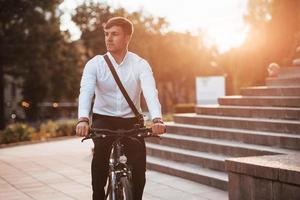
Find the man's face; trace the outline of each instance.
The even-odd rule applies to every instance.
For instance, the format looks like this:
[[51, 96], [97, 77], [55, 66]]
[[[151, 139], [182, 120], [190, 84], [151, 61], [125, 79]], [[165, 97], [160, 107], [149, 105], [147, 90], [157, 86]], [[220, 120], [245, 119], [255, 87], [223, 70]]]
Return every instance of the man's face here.
[[113, 26], [107, 29], [104, 29], [105, 36], [105, 40], [107, 51], [114, 53], [115, 52], [121, 51], [127, 48], [130, 38], [130, 36], [124, 33], [123, 29], [121, 27], [117, 26]]

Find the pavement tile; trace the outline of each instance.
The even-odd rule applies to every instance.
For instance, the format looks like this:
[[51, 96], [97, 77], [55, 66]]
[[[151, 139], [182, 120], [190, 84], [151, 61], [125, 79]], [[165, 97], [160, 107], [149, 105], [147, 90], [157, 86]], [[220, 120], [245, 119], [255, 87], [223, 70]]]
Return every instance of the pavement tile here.
[[28, 183], [17, 185], [15, 187], [21, 190], [23, 189], [27, 189], [39, 187], [42, 187], [44, 184], [40, 182], [30, 182], [32, 183]]
[[213, 188], [205, 185], [199, 184], [194, 184], [196, 183], [188, 180], [182, 179], [180, 179], [176, 177], [169, 182], [168, 183], [169, 186], [174, 188], [175, 189], [186, 191], [190, 191], [188, 192], [192, 194], [197, 194], [202, 193], [209, 192], [215, 189]]
[[28, 196], [27, 195], [17, 191], [13, 191], [15, 192], [5, 193], [1, 193], [0, 195], [0, 199], [3, 200], [1, 199], [6, 200], [29, 200], [33, 199], [32, 197]]
[[206, 200], [208, 199], [202, 198], [197, 197], [199, 196], [193, 195], [191, 194], [186, 191], [172, 188], [172, 187], [166, 185], [158, 184], [155, 186], [153, 186], [149, 188], [146, 188], [146, 193], [148, 193], [157, 198], [163, 199], [186, 200], [186, 199], [193, 200]]
[[201, 193], [200, 196], [206, 198], [210, 200], [228, 200], [228, 197], [227, 192], [219, 190], [213, 190], [215, 191], [205, 193]]
[[33, 174], [31, 175], [34, 177], [38, 180], [46, 184], [58, 183], [67, 181], [68, 179], [64, 176], [51, 171], [47, 171], [43, 173], [41, 172]]
[[[91, 155], [91, 149], [92, 145], [91, 141], [81, 143], [79, 138], [73, 138], [59, 141], [47, 142], [38, 144], [10, 147], [0, 149], [0, 199], [7, 200], [78, 200], [85, 200], [92, 199], [92, 195], [90, 169], [92, 156]], [[200, 184], [180, 178], [157, 172], [148, 170], [146, 173], [147, 179], [143, 200], [223, 200], [227, 200], [227, 192], [223, 191]]]
[[146, 193], [144, 193], [143, 198], [143, 200], [161, 200], [161, 198], [159, 198], [155, 197], [150, 194]]
[[52, 184], [49, 184], [49, 186], [65, 193], [71, 193], [81, 191], [90, 191], [91, 189], [91, 187], [88, 187], [84, 185], [70, 181], [68, 182]]

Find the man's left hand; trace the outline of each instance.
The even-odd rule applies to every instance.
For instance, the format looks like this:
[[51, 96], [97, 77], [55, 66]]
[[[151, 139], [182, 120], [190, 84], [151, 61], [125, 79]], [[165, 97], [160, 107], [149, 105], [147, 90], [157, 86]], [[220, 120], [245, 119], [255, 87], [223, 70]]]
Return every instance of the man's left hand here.
[[166, 127], [164, 123], [160, 120], [159, 122], [155, 122], [155, 121], [154, 119], [151, 129], [152, 127], [152, 133], [156, 135], [158, 135], [162, 134], [166, 132]]

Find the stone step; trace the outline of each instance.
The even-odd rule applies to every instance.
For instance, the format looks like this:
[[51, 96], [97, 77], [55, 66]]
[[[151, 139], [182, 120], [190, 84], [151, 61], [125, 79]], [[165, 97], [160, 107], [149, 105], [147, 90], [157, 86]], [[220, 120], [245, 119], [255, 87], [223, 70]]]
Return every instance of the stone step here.
[[197, 165], [190, 164], [184, 163], [168, 160], [158, 158], [150, 156], [147, 156], [147, 168], [151, 170], [155, 170], [161, 172], [171, 175], [180, 177], [193, 181], [214, 187], [224, 190], [227, 190], [228, 175], [226, 173], [200, 167]]
[[292, 120], [282, 120], [253, 118], [239, 117], [216, 116], [212, 115], [198, 115], [195, 113], [186, 113], [182, 114], [174, 114], [174, 122], [184, 124], [200, 125], [217, 127], [232, 128], [251, 130], [264, 131], [284, 133], [296, 134], [300, 135], [300, 121]]
[[257, 86], [256, 87], [252, 87], [242, 88], [241, 91], [241, 95], [246, 96], [300, 96], [300, 86], [283, 86], [279, 87]]
[[220, 105], [216, 104], [218, 105], [200, 105], [196, 106], [196, 112], [197, 114], [208, 115], [231, 116], [236, 117], [247, 117], [260, 118], [281, 119], [295, 119], [300, 120], [300, 108], [294, 107], [281, 107], [249, 106], [230, 106]]
[[150, 143], [146, 143], [147, 153], [147, 155], [162, 158], [160, 159], [170, 160], [187, 163], [194, 164], [202, 167], [216, 170], [221, 171], [225, 171], [225, 159], [230, 158], [227, 156], [217, 155], [215, 154], [203, 152], [194, 151], [183, 149], [172, 147], [166, 146]]
[[281, 67], [279, 73], [278, 77], [281, 78], [289, 78], [300, 77], [300, 68], [295, 66], [296, 67]]
[[235, 95], [237, 96], [226, 96], [218, 98], [218, 101], [220, 105], [229, 105], [248, 106], [269, 106], [290, 107], [300, 107], [300, 97], [290, 96], [245, 96]]
[[269, 77], [271, 78], [266, 78], [266, 85], [269, 86], [300, 86], [300, 77], [290, 78], [273, 78]]
[[214, 139], [229, 140], [258, 145], [263, 145], [273, 147], [285, 148], [295, 150], [300, 150], [300, 136], [292, 134], [284, 134], [269, 132], [258, 131], [244, 130], [232, 128], [223, 128], [208, 126], [203, 126], [183, 124], [173, 123], [169, 122], [167, 125], [167, 132], [179, 135], [191, 136], [198, 137]]
[[233, 141], [217, 139], [202, 138], [198, 137], [182, 135], [178, 135], [171, 133], [166, 134], [162, 135], [160, 140], [155, 138], [151, 138], [147, 139], [147, 142], [152, 143], [178, 148], [209, 153], [223, 155], [233, 157], [253, 156], [264, 155], [285, 154], [289, 153], [293, 153], [296, 151], [290, 150], [277, 148], [265, 146], [249, 144]]

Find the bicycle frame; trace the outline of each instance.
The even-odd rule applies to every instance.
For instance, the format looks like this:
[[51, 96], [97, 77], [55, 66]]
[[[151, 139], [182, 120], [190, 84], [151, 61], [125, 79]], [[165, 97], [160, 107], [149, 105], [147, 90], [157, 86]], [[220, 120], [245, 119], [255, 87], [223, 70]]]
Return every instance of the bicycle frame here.
[[136, 128], [129, 130], [120, 130], [114, 131], [106, 129], [91, 129], [89, 135], [82, 139], [82, 142], [87, 139], [96, 138], [100, 138], [113, 137], [117, 139], [112, 143], [112, 148], [110, 156], [109, 165], [108, 185], [106, 191], [105, 200], [110, 194], [110, 200], [123, 200], [125, 196], [127, 200], [133, 200], [131, 185], [131, 178], [132, 174], [130, 169], [127, 165], [127, 158], [124, 153], [122, 141], [120, 141], [124, 138], [131, 138], [136, 140], [138, 136], [139, 138], [149, 137], [156, 137], [160, 138], [159, 136], [150, 134], [152, 132], [151, 128], [140, 128], [136, 127]]

